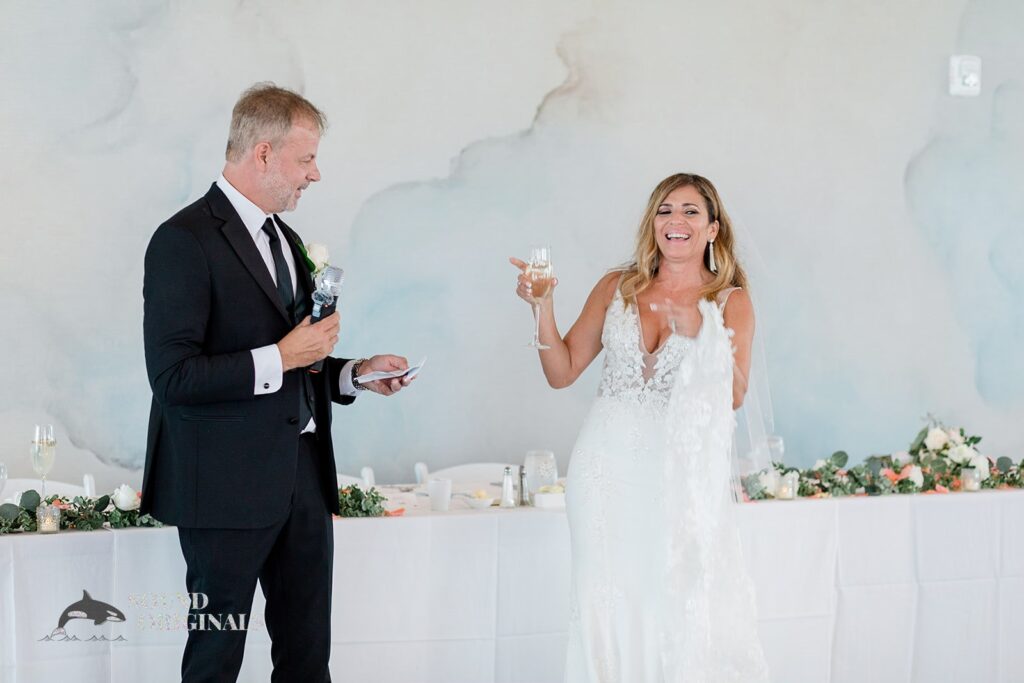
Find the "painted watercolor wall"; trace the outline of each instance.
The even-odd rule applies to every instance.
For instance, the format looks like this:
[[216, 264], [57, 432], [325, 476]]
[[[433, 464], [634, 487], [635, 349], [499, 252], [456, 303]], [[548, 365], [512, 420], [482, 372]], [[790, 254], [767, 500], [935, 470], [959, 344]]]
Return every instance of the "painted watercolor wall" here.
[[[985, 435], [983, 452], [1024, 458], [1024, 276], [1019, 264], [1024, 254], [1024, 7], [1014, 0], [783, 2], [477, 1], [126, 2], [64, 3], [49, 1], [0, 4], [0, 132], [3, 211], [0, 454], [14, 476], [30, 476], [26, 446], [33, 422], [53, 421], [61, 438], [54, 478], [70, 481], [93, 471], [101, 489], [141, 481], [149, 398], [141, 342], [142, 257], [150, 235], [163, 219], [204, 193], [221, 168], [231, 105], [245, 86], [266, 79], [299, 90], [326, 111], [332, 124], [320, 148], [323, 179], [287, 219], [309, 241], [325, 242], [347, 273], [339, 356], [392, 352], [429, 360], [418, 383], [394, 400], [370, 395], [334, 412], [339, 469], [350, 473], [372, 464], [380, 481], [410, 480], [416, 460], [437, 467], [471, 461], [519, 461], [527, 448], [553, 447], [564, 471], [576, 432], [596, 391], [600, 360], [568, 391], [547, 389], [534, 353], [524, 348], [531, 326], [530, 308], [513, 296], [515, 273], [505, 260], [538, 240], [551, 243], [560, 284], [556, 292], [557, 319], [566, 331], [601, 274], [628, 258], [637, 220], [653, 184], [674, 171], [697, 171], [715, 180], [734, 219], [753, 287], [775, 407], [789, 462], [805, 465], [841, 447], [857, 457], [904, 448], [927, 412]], [[956, 99], [946, 92], [948, 61], [951, 54], [977, 54], [984, 60], [982, 96]]]

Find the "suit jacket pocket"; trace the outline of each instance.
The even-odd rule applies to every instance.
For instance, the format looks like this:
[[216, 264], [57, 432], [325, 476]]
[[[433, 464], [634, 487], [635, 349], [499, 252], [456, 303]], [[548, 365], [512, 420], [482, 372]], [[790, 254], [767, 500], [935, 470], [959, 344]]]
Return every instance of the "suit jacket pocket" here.
[[180, 418], [184, 421], [215, 422], [241, 422], [245, 420], [245, 416], [241, 415], [207, 414], [189, 414], [183, 413]]

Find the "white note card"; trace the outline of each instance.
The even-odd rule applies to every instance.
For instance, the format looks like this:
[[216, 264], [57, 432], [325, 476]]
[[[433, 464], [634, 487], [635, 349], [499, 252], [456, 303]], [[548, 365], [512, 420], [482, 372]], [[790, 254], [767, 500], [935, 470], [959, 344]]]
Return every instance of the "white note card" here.
[[384, 371], [374, 371], [358, 377], [355, 379], [361, 384], [385, 379], [405, 377], [411, 379], [417, 375], [426, 362], [426, 357], [424, 357], [416, 364], [410, 366], [407, 370]]

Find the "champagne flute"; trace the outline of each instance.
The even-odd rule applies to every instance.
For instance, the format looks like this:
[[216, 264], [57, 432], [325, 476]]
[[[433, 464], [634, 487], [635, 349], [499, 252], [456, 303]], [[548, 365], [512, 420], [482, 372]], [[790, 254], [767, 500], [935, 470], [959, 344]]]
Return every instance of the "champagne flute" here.
[[525, 273], [531, 282], [531, 305], [535, 321], [533, 338], [527, 347], [539, 350], [545, 350], [551, 348], [541, 343], [539, 337], [540, 303], [550, 292], [553, 279], [553, 272], [550, 255], [550, 248], [546, 246], [533, 246], [530, 250], [530, 256]]
[[55, 459], [56, 441], [54, 435], [53, 424], [41, 425], [37, 424], [35, 427], [34, 436], [31, 447], [31, 463], [34, 471], [41, 479], [41, 489], [40, 498], [45, 500], [45, 488], [46, 476], [52, 468]]

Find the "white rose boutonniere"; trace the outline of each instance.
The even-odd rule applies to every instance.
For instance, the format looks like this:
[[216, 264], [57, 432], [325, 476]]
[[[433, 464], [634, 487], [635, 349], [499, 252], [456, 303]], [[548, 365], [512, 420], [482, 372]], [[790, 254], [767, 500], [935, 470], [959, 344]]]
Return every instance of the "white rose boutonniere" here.
[[929, 430], [929, 431], [925, 438], [924, 443], [928, 450], [935, 452], [940, 450], [949, 443], [949, 436], [943, 429], [936, 427]]
[[307, 260], [307, 266], [314, 275], [319, 273], [329, 264], [329, 253], [326, 245], [319, 243], [309, 243], [304, 246], [304, 254]]
[[140, 508], [140, 498], [135, 490], [125, 483], [115, 490], [111, 496], [111, 500], [117, 508], [123, 511], [131, 511]]

